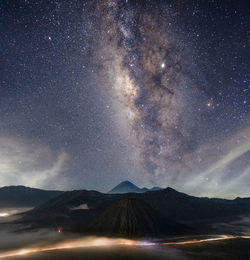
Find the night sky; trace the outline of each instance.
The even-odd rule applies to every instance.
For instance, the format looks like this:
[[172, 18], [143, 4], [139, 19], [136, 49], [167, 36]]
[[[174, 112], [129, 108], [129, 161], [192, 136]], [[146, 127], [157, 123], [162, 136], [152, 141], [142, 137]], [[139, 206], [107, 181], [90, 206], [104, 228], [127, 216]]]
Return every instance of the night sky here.
[[127, 179], [140, 186], [169, 186], [194, 195], [231, 197], [238, 196], [250, 196], [250, 49], [250, 2], [242, 0], [219, 1], [213, 0], [180, 0], [166, 1], [110, 0], [102, 1], [64, 0], [14, 0], [0, 2], [0, 186], [21, 184], [28, 186], [52, 189], [96, 189], [105, 192], [118, 183]]

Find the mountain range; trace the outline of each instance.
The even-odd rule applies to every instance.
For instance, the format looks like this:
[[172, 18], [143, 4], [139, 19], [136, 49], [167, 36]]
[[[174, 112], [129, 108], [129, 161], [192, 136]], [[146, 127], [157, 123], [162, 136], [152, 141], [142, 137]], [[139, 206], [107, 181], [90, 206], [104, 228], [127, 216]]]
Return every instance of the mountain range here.
[[187, 233], [194, 234], [200, 233], [207, 234], [221, 232], [215, 228], [214, 224], [220, 222], [227, 223], [241, 216], [250, 214], [250, 199], [246, 198], [243, 199], [239, 198], [232, 200], [212, 198], [202, 198], [191, 196], [168, 187], [168, 188], [157, 190], [151, 190], [141, 193], [132, 192], [126, 193], [117, 193], [113, 194], [94, 191], [81, 190], [67, 191], [26, 213], [22, 216], [21, 223], [33, 228], [45, 227], [55, 229], [59, 227], [66, 231], [70, 231], [81, 232], [85, 234], [96, 235], [134, 237], [149, 236], [154, 237], [167, 236], [175, 234], [182, 235]]
[[[19, 207], [32, 207], [37, 206], [44, 203], [49, 200], [63, 193], [63, 191], [56, 191], [37, 189], [19, 185], [20, 186], [7, 186], [0, 188], [0, 207], [4, 208]], [[151, 190], [158, 190], [162, 188], [156, 187], [151, 189], [145, 188], [140, 188], [128, 181], [124, 181], [119, 184], [107, 193], [113, 194], [115, 193], [120, 194], [132, 192], [136, 193], [140, 193], [145, 192]]]

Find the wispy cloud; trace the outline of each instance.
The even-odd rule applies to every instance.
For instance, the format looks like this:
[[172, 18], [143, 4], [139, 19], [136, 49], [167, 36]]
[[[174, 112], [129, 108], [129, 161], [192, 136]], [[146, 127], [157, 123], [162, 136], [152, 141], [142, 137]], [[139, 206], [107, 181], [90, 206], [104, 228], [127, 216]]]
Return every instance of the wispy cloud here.
[[[198, 151], [195, 152], [189, 160], [188, 163], [193, 171], [193, 174], [189, 176], [185, 183], [185, 188], [193, 191], [197, 190], [199, 194], [206, 196], [221, 196], [228, 197], [241, 196], [246, 196], [248, 191], [246, 183], [249, 183], [250, 163], [250, 128], [246, 128], [239, 131], [233, 136], [225, 140], [218, 142], [220, 149], [216, 149], [217, 146], [215, 141], [207, 144]], [[197, 162], [196, 158], [202, 154], [203, 156], [202, 161]]]
[[68, 157], [65, 151], [61, 151], [56, 153], [51, 150], [49, 146], [36, 142], [32, 142], [29, 140], [21, 140], [14, 138], [4, 136], [0, 136], [0, 180], [1, 186], [6, 185], [23, 185], [35, 187], [50, 188], [59, 188], [62, 180], [58, 178], [66, 169], [66, 164]]

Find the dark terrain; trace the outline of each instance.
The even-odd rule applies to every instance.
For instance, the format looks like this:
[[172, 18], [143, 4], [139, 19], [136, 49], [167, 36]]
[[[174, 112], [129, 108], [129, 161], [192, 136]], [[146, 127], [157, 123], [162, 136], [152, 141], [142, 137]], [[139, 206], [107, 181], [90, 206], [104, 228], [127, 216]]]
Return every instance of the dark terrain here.
[[8, 186], [0, 188], [0, 207], [8, 208], [9, 207], [30, 207], [37, 206], [63, 193], [62, 191], [54, 191], [44, 190], [26, 187], [24, 186]]
[[[131, 183], [126, 182], [114, 188], [118, 193], [101, 193], [96, 191], [78, 190], [63, 192], [46, 191], [22, 187], [5, 187], [0, 190], [11, 205], [20, 205], [20, 200], [24, 198], [22, 206], [37, 205], [32, 210], [19, 214], [19, 219], [1, 224], [2, 245], [0, 255], [8, 250], [17, 250], [36, 247], [36, 244], [47, 247], [53, 247], [57, 241], [67, 241], [76, 237], [83, 238], [82, 248], [73, 247], [68, 249], [61, 248], [55, 250], [31, 252], [23, 256], [12, 256], [7, 259], [56, 259], [60, 260], [89, 258], [96, 259], [156, 259], [203, 260], [211, 259], [240, 260], [250, 259], [250, 237], [245, 235], [249, 233], [250, 198], [238, 198], [231, 200], [212, 198], [201, 198], [188, 195], [177, 191], [171, 188], [124, 193], [120, 192], [125, 188], [132, 187]], [[94, 246], [86, 246], [84, 241], [88, 241], [88, 237], [93, 240], [104, 237], [108, 239], [127, 238], [131, 241], [138, 240], [148, 244], [117, 245], [111, 244]], [[219, 235], [232, 235], [229, 239], [208, 241], [183, 245], [170, 243], [181, 241], [199, 240], [203, 237], [224, 237]], [[0, 197], [3, 202], [4, 197]]]
[[238, 198], [234, 200], [202, 198], [191, 196], [177, 191], [171, 188], [141, 193], [111, 194], [106, 194], [95, 191], [79, 190], [65, 192], [28, 212], [23, 215], [21, 223], [26, 225], [30, 228], [35, 228], [48, 227], [54, 229], [61, 228], [65, 231], [81, 232], [85, 234], [96, 235], [132, 237], [165, 237], [170, 235], [199, 234], [219, 234], [221, 233], [238, 234], [234, 231], [217, 228], [215, 224], [221, 222], [226, 223], [238, 219], [242, 216], [246, 216], [250, 214], [250, 203], [248, 198], [244, 199]]

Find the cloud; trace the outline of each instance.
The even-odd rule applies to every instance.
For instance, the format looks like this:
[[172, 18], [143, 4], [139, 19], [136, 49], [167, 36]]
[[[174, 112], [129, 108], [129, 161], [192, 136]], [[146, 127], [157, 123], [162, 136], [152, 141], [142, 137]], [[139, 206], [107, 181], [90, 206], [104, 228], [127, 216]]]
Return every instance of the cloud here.
[[69, 156], [64, 151], [56, 152], [52, 151], [49, 146], [36, 142], [28, 140], [20, 140], [12, 137], [0, 136], [0, 181], [1, 185], [22, 185], [34, 187], [49, 188], [53, 188], [60, 187], [60, 182], [64, 180], [58, 177], [66, 170], [66, 163]]
[[[213, 142], [205, 144], [205, 145], [185, 159], [185, 163], [190, 167], [192, 174], [188, 174], [188, 179], [185, 180], [185, 189], [190, 190], [197, 191], [197, 194], [207, 196], [212, 193], [215, 196], [232, 197], [239, 196], [247, 196], [248, 190], [250, 167], [250, 127], [240, 130], [233, 136], [221, 141], [216, 140]], [[197, 158], [201, 159], [198, 163]]]

